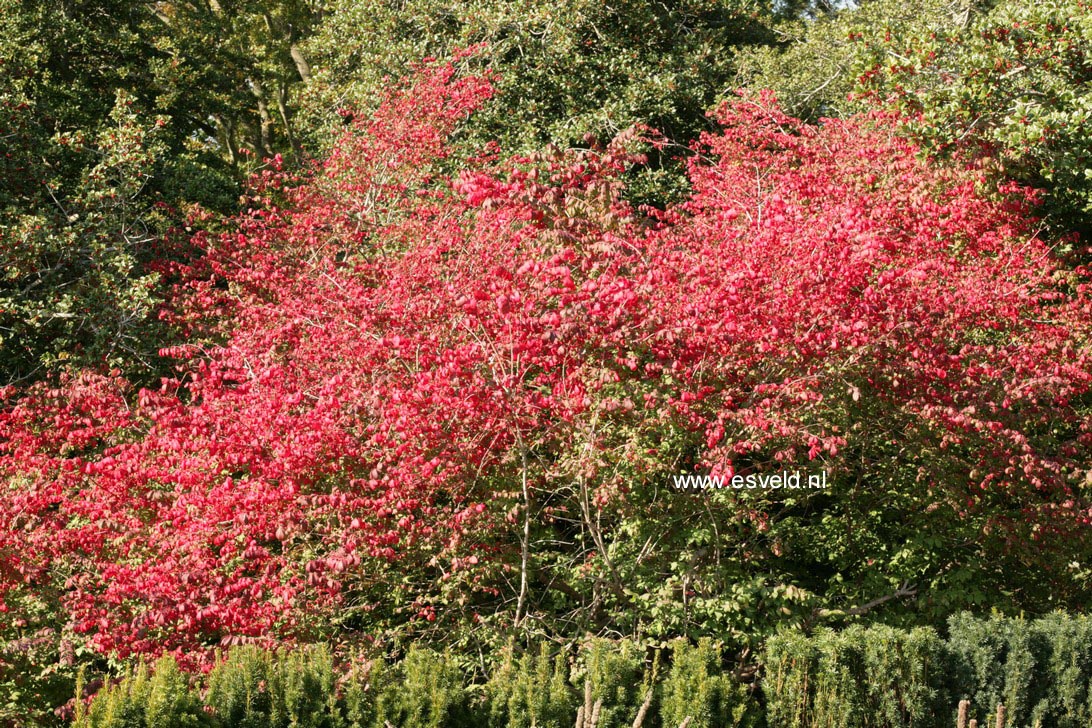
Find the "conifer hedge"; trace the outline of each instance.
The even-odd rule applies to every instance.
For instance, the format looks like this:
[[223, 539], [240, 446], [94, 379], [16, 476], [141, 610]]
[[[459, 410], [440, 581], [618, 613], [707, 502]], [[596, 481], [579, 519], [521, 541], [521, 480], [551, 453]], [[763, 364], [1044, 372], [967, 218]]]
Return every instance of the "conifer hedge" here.
[[170, 656], [150, 667], [142, 664], [98, 692], [91, 702], [79, 701], [73, 728], [678, 728], [926, 728], [977, 725], [1013, 728], [1072, 728], [1092, 726], [1092, 617], [1057, 614], [1035, 619], [957, 615], [949, 621], [946, 638], [932, 628], [899, 629], [885, 625], [853, 626], [841, 631], [785, 631], [768, 640], [757, 684], [742, 683], [728, 664], [724, 647], [707, 639], [647, 647], [632, 641], [590, 640], [574, 650], [552, 649], [546, 642], [526, 649], [510, 644], [487, 679], [468, 676], [451, 655], [413, 645], [400, 660], [337, 659], [323, 646], [274, 651], [248, 646], [236, 648], [202, 680], [182, 672]]

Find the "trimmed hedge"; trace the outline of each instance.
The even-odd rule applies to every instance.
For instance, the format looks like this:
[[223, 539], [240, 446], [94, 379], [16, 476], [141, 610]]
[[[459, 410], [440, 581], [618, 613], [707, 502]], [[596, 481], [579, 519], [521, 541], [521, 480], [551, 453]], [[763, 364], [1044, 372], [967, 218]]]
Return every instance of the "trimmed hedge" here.
[[808, 637], [798, 632], [781, 633], [767, 642], [763, 688], [769, 728], [873, 728], [948, 727], [956, 725], [959, 701], [968, 700], [967, 720], [976, 719], [979, 726], [996, 726], [997, 706], [1005, 706], [1005, 728], [1086, 728], [1092, 724], [1092, 617], [1057, 614], [1033, 620], [995, 616], [985, 619], [962, 613], [949, 620], [947, 641], [930, 629], [900, 630], [884, 626], [852, 627], [841, 632], [820, 631]]
[[866, 727], [915, 728], [937, 724], [936, 718], [951, 712], [953, 694], [946, 681], [950, 675], [951, 661], [942, 639], [932, 629], [922, 628], [906, 631], [880, 625], [869, 628], [854, 626], [842, 632], [823, 630], [810, 637], [797, 633], [782, 633], [769, 640], [766, 653], [766, 677], [763, 685], [767, 703], [767, 718], [770, 728], [847, 728]]
[[552, 653], [545, 644], [521, 654], [511, 645], [497, 670], [484, 685], [469, 685], [450, 655], [412, 646], [401, 662], [389, 666], [384, 661], [357, 662], [340, 677], [329, 650], [320, 646], [291, 651], [266, 651], [251, 647], [236, 648], [212, 670], [203, 687], [179, 671], [171, 657], [162, 658], [152, 671], [144, 664], [98, 693], [87, 709], [81, 707], [74, 728], [343, 728], [597, 728], [674, 728], [689, 717], [689, 728], [726, 728], [755, 725], [761, 710], [744, 687], [723, 672], [721, 647], [707, 640], [694, 647], [681, 640], [673, 646], [674, 661], [664, 681], [659, 680], [660, 654], [648, 656], [637, 643], [591, 640], [574, 655]]
[[954, 617], [949, 622], [950, 639], [948, 645], [960, 671], [958, 679], [963, 690], [961, 697], [971, 700], [969, 717], [978, 719], [980, 725], [993, 725], [993, 707], [1000, 703], [1006, 706], [1006, 726], [1029, 727], [1086, 728], [1092, 724], [1092, 618], [1058, 613], [1036, 620], [1010, 619], [997, 616], [989, 619], [978, 619], [965, 614]]
[[236, 648], [200, 685], [166, 656], [153, 667], [140, 665], [78, 709], [75, 728], [589, 728], [755, 728], [946, 728], [956, 725], [959, 701], [967, 701], [966, 717], [993, 728], [998, 705], [1004, 705], [1006, 728], [1086, 728], [1092, 724], [1092, 617], [1057, 614], [1034, 620], [994, 617], [983, 619], [964, 614], [950, 619], [947, 640], [930, 628], [903, 630], [881, 625], [804, 633], [785, 631], [768, 640], [760, 695], [729, 673], [721, 646], [712, 642], [678, 640], [667, 649], [648, 650], [634, 642], [591, 640], [576, 651], [552, 651], [546, 643], [524, 652], [510, 644], [485, 684], [471, 684], [449, 655], [413, 646], [399, 663], [355, 660], [343, 670], [324, 646], [272, 652], [250, 647]]

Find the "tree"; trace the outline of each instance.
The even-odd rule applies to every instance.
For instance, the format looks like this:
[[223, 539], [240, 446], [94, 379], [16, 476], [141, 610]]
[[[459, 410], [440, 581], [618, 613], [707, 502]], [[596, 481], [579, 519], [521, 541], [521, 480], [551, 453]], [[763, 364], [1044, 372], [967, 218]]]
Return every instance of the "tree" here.
[[[324, 637], [338, 642], [411, 635], [440, 642], [493, 641], [505, 632], [629, 634], [656, 639], [714, 633], [738, 648], [753, 647], [779, 625], [839, 622], [877, 611], [889, 620], [938, 621], [958, 607], [984, 604], [1033, 611], [1084, 605], [1089, 544], [1090, 363], [1087, 271], [1067, 272], [1033, 233], [1021, 189], [993, 190], [972, 167], [926, 161], [882, 114], [810, 126], [782, 113], [768, 96], [744, 97], [717, 112], [725, 131], [704, 136], [689, 170], [693, 191], [684, 204], [644, 217], [621, 197], [635, 131], [602, 148], [478, 162], [446, 177], [450, 135], [493, 91], [488, 81], [440, 63], [390, 93], [373, 117], [354, 120], [320, 170], [306, 180], [270, 171], [261, 181], [267, 197], [227, 235], [202, 237], [212, 279], [194, 282], [181, 312], [216, 322], [224, 344], [188, 355], [181, 377], [138, 392], [118, 376], [87, 374], [13, 398], [0, 421], [5, 605], [17, 610], [20, 594], [51, 594], [71, 625], [94, 649], [117, 656], [175, 650], [197, 663], [220, 644]], [[787, 475], [826, 473], [829, 488], [732, 488], [732, 477]], [[674, 476], [693, 472], [725, 477], [730, 487], [695, 494], [672, 486]]]
[[[140, 45], [130, 24], [132, 15], [121, 11], [111, 22], [112, 41], [107, 49], [105, 22], [96, 12], [76, 20], [64, 12], [53, 26], [45, 23], [47, 9], [8, 2], [3, 7], [3, 39], [0, 54], [8, 80], [0, 94], [5, 131], [10, 142], [1, 171], [4, 192], [0, 196], [0, 234], [3, 240], [4, 277], [0, 287], [0, 336], [3, 340], [2, 381], [33, 379], [63, 360], [87, 363], [146, 355], [147, 349], [134, 343], [150, 330], [145, 325], [153, 303], [152, 280], [142, 268], [165, 216], [151, 205], [155, 195], [145, 188], [164, 152], [164, 119], [136, 116], [133, 97], [121, 82], [122, 69], [131, 65]], [[79, 74], [78, 68], [93, 51], [99, 56]]]
[[854, 95], [863, 74], [877, 67], [895, 62], [896, 56], [887, 54], [931, 34], [957, 32], [988, 9], [984, 2], [946, 0], [913, 0], [909, 2], [893, 2], [889, 0], [871, 0], [867, 2], [847, 5], [815, 17], [805, 17], [781, 24], [777, 29], [779, 43], [742, 50], [739, 61], [741, 82], [749, 88], [773, 90], [787, 112], [813, 122], [823, 117], [847, 116], [867, 110], [872, 107]]
[[888, 103], [907, 119], [905, 131], [932, 153], [973, 152], [985, 166], [1044, 192], [1041, 210], [1058, 235], [1074, 230], [1086, 238], [1090, 231], [1089, 150], [1086, 131], [1089, 115], [1089, 7], [1085, 2], [1028, 3], [1015, 0], [993, 3], [959, 2], [890, 3], [880, 0], [799, 27], [781, 53], [760, 48], [742, 60], [746, 76], [754, 86], [774, 89], [791, 111], [809, 116], [849, 114]]
[[43, 3], [4, 0], [0, 6], [0, 62], [5, 78], [0, 94], [5, 153], [0, 169], [0, 232], [4, 276], [0, 284], [1, 382], [39, 380], [63, 365], [120, 367], [146, 380], [160, 373], [155, 354], [171, 335], [157, 320], [171, 264], [187, 261], [182, 227], [211, 219], [192, 214], [196, 207], [228, 214], [235, 212], [244, 174], [278, 151], [298, 157], [289, 96], [307, 65], [295, 45], [310, 23], [306, 5], [274, 2], [259, 5], [162, 3], [138, 4], [99, 0], [59, 0]]
[[304, 157], [297, 128], [294, 93], [311, 77], [310, 65], [300, 46], [311, 30], [317, 14], [311, 3], [300, 0], [266, 0], [256, 2], [186, 0], [159, 4], [155, 12], [153, 69], [161, 90], [160, 103], [201, 131], [234, 166], [248, 169], [279, 152], [288, 159]]
[[905, 49], [889, 46], [885, 49], [889, 58], [904, 54], [903, 61], [878, 63], [862, 79], [862, 89], [881, 99], [889, 99], [911, 119], [910, 131], [932, 148], [944, 152], [960, 146], [980, 149], [980, 155], [998, 162], [1005, 175], [1042, 190], [1044, 211], [1059, 232], [1078, 231], [1085, 240], [1092, 231], [1092, 150], [1087, 133], [1092, 106], [1089, 84], [1092, 79], [1092, 23], [1089, 4], [1080, 0], [1051, 3], [1000, 2], [976, 22], [914, 39]]
[[[345, 109], [368, 113], [389, 82], [403, 77], [413, 63], [424, 57], [450, 58], [455, 49], [483, 45], [479, 53], [462, 62], [467, 69], [492, 68], [502, 100], [484, 106], [464, 133], [469, 151], [497, 141], [505, 153], [527, 153], [553, 142], [563, 147], [584, 144], [586, 134], [608, 139], [635, 123], [647, 123], [682, 145], [710, 126], [704, 112], [733, 84], [734, 56], [739, 47], [773, 40], [769, 27], [780, 5], [762, 0], [679, 0], [665, 3], [634, 0], [607, 4], [585, 0], [566, 0], [562, 3], [424, 0], [398, 4], [353, 1], [334, 3], [306, 47], [315, 60], [314, 82], [307, 88], [302, 111], [315, 133], [313, 148], [324, 148], [330, 125], [339, 122], [335, 112]], [[677, 153], [673, 149], [661, 161], [654, 150], [650, 178], [642, 183], [642, 192], [661, 202], [684, 185], [679, 165], [667, 161]]]

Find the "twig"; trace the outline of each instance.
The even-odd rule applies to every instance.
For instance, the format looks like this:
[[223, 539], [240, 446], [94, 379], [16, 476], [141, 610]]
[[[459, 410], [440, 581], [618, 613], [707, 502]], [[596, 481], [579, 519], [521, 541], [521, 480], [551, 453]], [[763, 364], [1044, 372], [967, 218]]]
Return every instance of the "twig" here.
[[653, 690], [650, 688], [646, 693], [644, 700], [632, 724], [631, 728], [642, 728], [643, 722], [648, 710], [649, 710], [653, 696]]

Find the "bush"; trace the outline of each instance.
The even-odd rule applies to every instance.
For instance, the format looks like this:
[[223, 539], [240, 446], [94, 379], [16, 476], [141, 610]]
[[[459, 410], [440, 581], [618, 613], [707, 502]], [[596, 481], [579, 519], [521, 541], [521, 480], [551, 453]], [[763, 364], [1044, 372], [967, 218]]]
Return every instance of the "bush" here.
[[463, 682], [463, 673], [453, 662], [449, 653], [441, 654], [414, 646], [410, 648], [405, 658], [394, 673], [393, 679], [386, 681], [377, 695], [374, 722], [375, 728], [384, 728], [388, 724], [397, 728], [456, 728], [460, 726], [477, 726], [469, 714], [469, 696]]
[[[617, 642], [601, 639], [586, 644], [584, 654], [586, 664], [584, 679], [590, 683], [590, 705], [601, 702], [596, 728], [628, 728], [632, 723], [644, 697], [645, 692], [642, 688], [643, 654], [636, 643], [628, 641]], [[588, 699], [585, 691], [585, 716], [589, 710]]]
[[977, 618], [969, 614], [960, 614], [950, 619], [950, 648], [957, 662], [963, 698], [971, 700], [970, 717], [977, 717], [981, 725], [990, 717], [997, 704], [1005, 704], [1009, 726], [1056, 726], [1064, 728], [1092, 725], [1092, 618], [1059, 614], [1032, 621], [994, 616], [988, 619]]
[[1036, 620], [960, 615], [951, 619], [948, 642], [930, 628], [903, 630], [881, 625], [815, 632], [784, 631], [770, 639], [765, 650], [764, 705], [723, 666], [722, 648], [710, 639], [675, 641], [669, 674], [660, 682], [658, 656], [647, 670], [640, 645], [633, 641], [594, 640], [586, 644], [575, 669], [564, 651], [554, 655], [546, 642], [519, 655], [512, 644], [505, 650], [499, 667], [484, 684], [469, 687], [452, 655], [413, 646], [399, 665], [357, 661], [337, 679], [334, 659], [324, 646], [273, 652], [253, 647], [237, 648], [208, 675], [206, 698], [169, 656], [161, 659], [152, 671], [143, 663], [98, 694], [87, 708], [80, 702], [73, 728], [540, 728], [629, 728], [640, 713], [642, 728], [676, 728], [689, 718], [689, 728], [946, 728], [955, 723], [959, 700], [970, 700], [968, 717], [993, 727], [997, 705], [1004, 704], [1009, 728], [1085, 728], [1092, 724], [1092, 617], [1055, 614]]
[[387, 674], [385, 663], [379, 660], [354, 663], [346, 676], [343, 693], [343, 705], [347, 728], [371, 728], [375, 709], [375, 697], [379, 687], [384, 684]]
[[823, 629], [812, 638], [796, 632], [784, 632], [772, 638], [767, 645], [764, 690], [767, 702], [767, 718], [771, 728], [830, 728], [946, 725], [954, 703], [946, 684], [948, 659], [943, 642], [932, 629], [922, 628], [906, 631], [880, 625], [867, 628], [855, 626], [839, 633]]
[[1038, 621], [1039, 628], [1049, 636], [1051, 649], [1050, 659], [1047, 667], [1053, 694], [1051, 704], [1054, 710], [1050, 720], [1060, 728], [1092, 725], [1092, 619], [1086, 616], [1072, 616], [1061, 613], [1056, 613]]
[[[498, 626], [528, 619], [569, 635], [603, 629], [667, 640], [683, 633], [756, 646], [781, 625], [883, 602], [884, 620], [938, 620], [997, 591], [1011, 609], [1083, 604], [1088, 583], [1069, 563], [1089, 561], [1088, 494], [1077, 489], [1092, 457], [1088, 408], [1092, 393], [1088, 287], [1058, 267], [1049, 245], [1033, 236], [1017, 203], [999, 205], [970, 170], [927, 163], [881, 118], [802, 125], [762, 95], [724, 106], [715, 116], [725, 128], [704, 138], [689, 200], [652, 227], [618, 197], [630, 157], [622, 145], [507, 162], [453, 179], [428, 175], [450, 152], [442, 138], [491, 93], [488, 83], [444, 66], [426, 69], [412, 88], [399, 88], [374, 118], [357, 122], [319, 176], [283, 194], [282, 212], [255, 211], [234, 234], [209, 242], [209, 265], [225, 272], [221, 293], [193, 295], [192, 317], [231, 320], [222, 345], [190, 360], [178, 384], [142, 394], [116, 377], [88, 378], [24, 393], [0, 417], [1, 591], [33, 567], [36, 590], [57, 589], [59, 617], [101, 654], [198, 650], [226, 633], [299, 640], [297, 629], [421, 635], [436, 643], [496, 640]], [[830, 475], [828, 488], [728, 488], [690, 499], [672, 485], [680, 473], [768, 479], [786, 468]], [[889, 590], [901, 582], [930, 584], [923, 596]], [[260, 371], [269, 373], [261, 387], [242, 386]], [[269, 189], [301, 183], [271, 175]]]
[[548, 645], [543, 642], [537, 653], [529, 649], [517, 660], [514, 653], [514, 647], [510, 645], [504, 655], [504, 660], [485, 686], [490, 728], [570, 728], [577, 709], [577, 696], [569, 682], [569, 668], [563, 652], [551, 659]]
[[662, 686], [662, 703], [660, 713], [665, 728], [679, 726], [690, 716], [689, 728], [719, 728], [731, 726], [758, 726], [760, 719], [756, 704], [750, 698], [747, 689], [729, 674], [721, 673], [721, 649], [708, 639], [701, 639], [695, 647], [685, 640], [675, 641], [671, 668]]
[[228, 659], [217, 666], [210, 675], [207, 702], [219, 724], [236, 728], [332, 728], [342, 725], [334, 687], [334, 670], [332, 657], [326, 647], [315, 647], [289, 652], [285, 651], [271, 652], [248, 646], [234, 649]]
[[86, 713], [79, 702], [74, 728], [189, 728], [210, 725], [209, 717], [203, 710], [199, 694], [190, 690], [189, 679], [179, 669], [173, 658], [165, 656], [156, 663], [154, 671], [150, 672], [146, 664], [142, 663], [132, 672], [124, 676], [118, 683], [99, 692]]

